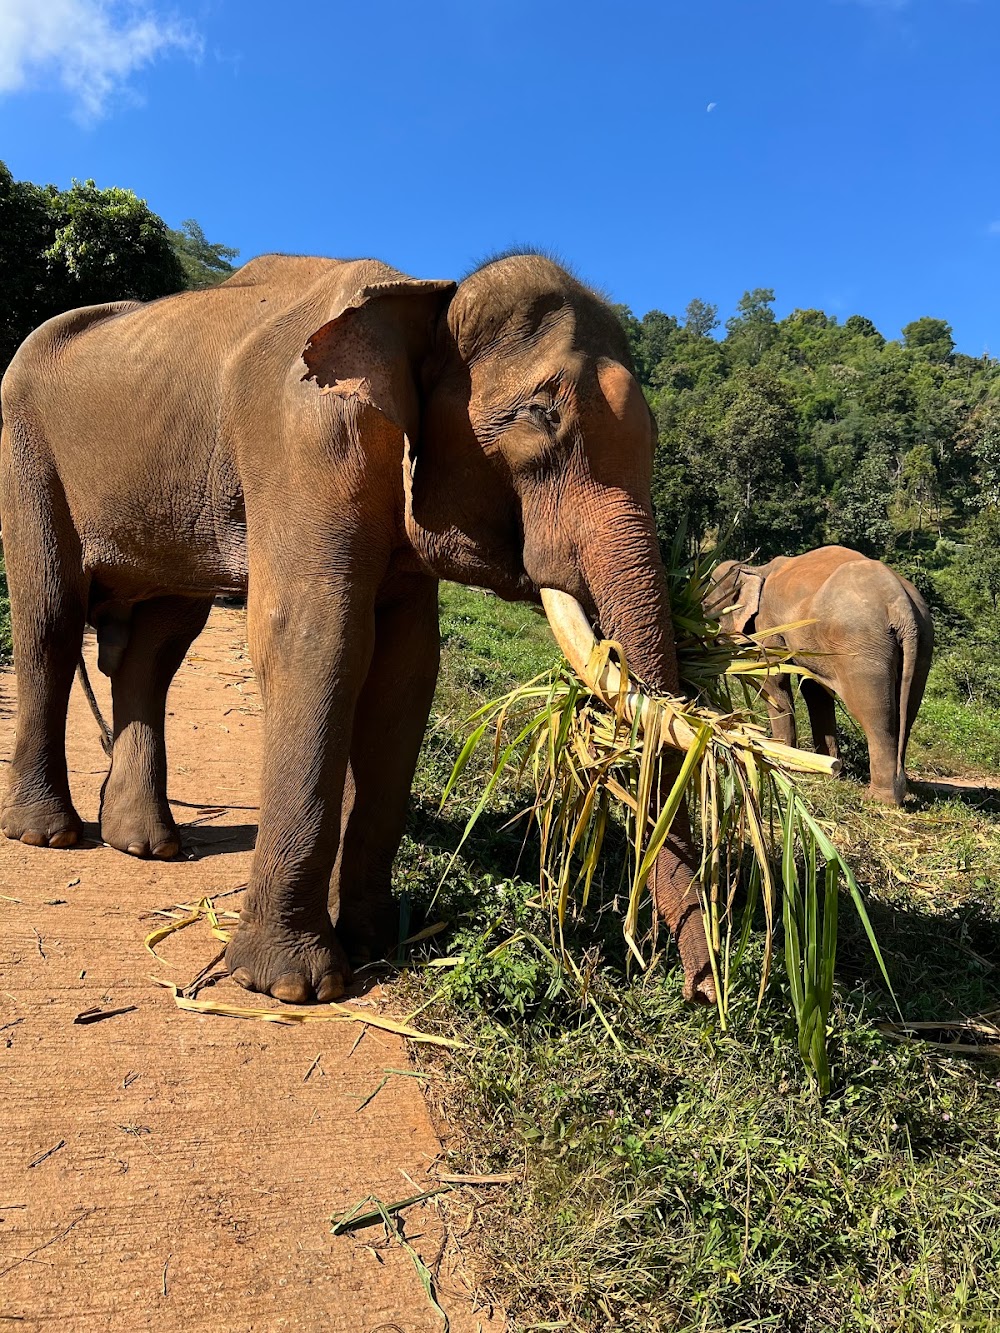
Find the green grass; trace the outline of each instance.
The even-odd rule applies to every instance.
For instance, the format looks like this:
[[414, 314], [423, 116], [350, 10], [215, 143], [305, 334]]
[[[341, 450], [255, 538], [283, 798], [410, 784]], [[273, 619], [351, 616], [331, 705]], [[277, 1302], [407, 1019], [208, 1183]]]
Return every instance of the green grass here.
[[908, 758], [909, 765], [925, 772], [952, 776], [996, 772], [1000, 767], [1000, 710], [962, 702], [928, 692], [914, 726]]
[[561, 660], [542, 611], [521, 604], [504, 602], [481, 590], [445, 583], [441, 589], [440, 614], [443, 659], [447, 667], [442, 673], [435, 703], [436, 718], [455, 716], [459, 722], [472, 711], [476, 700], [484, 702], [493, 696], [499, 682], [522, 683]]
[[[433, 1000], [420, 1022], [462, 1037], [471, 1051], [422, 1057], [442, 1076], [432, 1081], [455, 1136], [449, 1141], [453, 1170], [524, 1172], [519, 1186], [482, 1193], [477, 1226], [466, 1240], [485, 1282], [508, 1307], [516, 1329], [899, 1329], [990, 1329], [1000, 1313], [1000, 1063], [886, 1038], [874, 1023], [895, 1013], [853, 914], [844, 906], [832, 1032], [833, 1093], [820, 1105], [802, 1071], [780, 968], [758, 1017], [746, 1000], [734, 1007], [732, 1033], [720, 1034], [716, 1016], [684, 1006], [674, 951], [646, 976], [628, 972], [616, 903], [624, 857], [612, 838], [591, 919], [575, 924], [571, 945], [587, 979], [587, 995], [567, 983], [548, 952], [548, 918], [536, 901], [537, 848], [509, 819], [527, 800], [505, 789], [438, 888], [485, 775], [472, 771], [441, 815], [436, 804], [457, 750], [455, 725], [479, 704], [551, 665], [555, 650], [535, 613], [450, 586], [443, 591], [444, 658], [441, 684], [415, 787], [417, 798], [397, 875], [414, 906], [450, 923], [432, 967], [412, 969], [400, 984], [416, 1006]], [[859, 873], [902, 1010], [908, 1018], [942, 1021], [1000, 1008], [1000, 824], [970, 797], [942, 799], [926, 789], [901, 812], [868, 805], [858, 782], [810, 782], [810, 795]], [[948, 752], [934, 715], [919, 725], [943, 763]], [[848, 768], [861, 776], [864, 746], [848, 737]], [[952, 756], [957, 771], [970, 771], [965, 754]]]

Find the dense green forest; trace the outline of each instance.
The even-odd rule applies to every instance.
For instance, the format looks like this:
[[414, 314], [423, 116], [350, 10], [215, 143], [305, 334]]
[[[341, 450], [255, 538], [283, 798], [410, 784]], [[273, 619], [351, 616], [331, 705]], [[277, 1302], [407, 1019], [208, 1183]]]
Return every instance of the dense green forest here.
[[867, 318], [854, 314], [843, 323], [819, 310], [795, 310], [782, 321], [775, 318], [773, 290], [746, 291], [721, 340], [712, 336], [718, 325], [716, 308], [692, 300], [682, 321], [654, 309], [639, 320], [622, 307], [637, 367], [661, 427], [655, 486], [658, 515], [666, 536], [684, 516], [695, 537], [717, 532], [741, 556], [758, 550], [764, 558], [838, 541], [880, 559], [926, 551], [933, 542], [963, 534], [973, 541], [988, 538], [1000, 495], [1000, 361], [955, 353], [951, 327], [942, 319], [922, 317], [904, 327], [902, 341], [887, 340]]
[[719, 338], [718, 309], [697, 299], [690, 302], [682, 320], [654, 309], [641, 319], [619, 306], [637, 369], [659, 424], [653, 498], [661, 537], [667, 543], [683, 521], [692, 539], [738, 558], [794, 553], [837, 542], [886, 561], [918, 583], [936, 613], [940, 662], [931, 687], [969, 701], [1000, 707], [1000, 673], [995, 666], [1000, 588], [1000, 360], [956, 353], [950, 326], [942, 319], [923, 316], [904, 326], [901, 340], [887, 340], [865, 316], [852, 315], [843, 322], [817, 309], [795, 310], [783, 320], [775, 316], [773, 290], [746, 291]]

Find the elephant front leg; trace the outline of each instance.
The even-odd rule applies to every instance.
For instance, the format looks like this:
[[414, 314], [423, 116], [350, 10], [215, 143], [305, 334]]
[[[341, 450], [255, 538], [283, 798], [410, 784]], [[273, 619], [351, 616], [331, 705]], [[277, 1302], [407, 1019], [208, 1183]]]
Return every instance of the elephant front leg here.
[[339, 904], [337, 933], [353, 962], [362, 963], [385, 956], [397, 943], [399, 910], [391, 888], [392, 867], [404, 830], [412, 780], [436, 684], [439, 659], [437, 581], [423, 577], [407, 579], [389, 602], [377, 608], [374, 654], [356, 712], [344, 801], [344, 823], [339, 858], [334, 878], [334, 897]]
[[251, 569], [248, 626], [251, 652], [260, 681], [264, 713], [264, 744], [259, 829], [248, 891], [238, 928], [227, 949], [226, 961], [233, 978], [244, 987], [293, 1003], [333, 1000], [343, 994], [350, 979], [349, 961], [333, 930], [328, 909], [329, 885], [338, 850], [343, 792], [355, 709], [372, 653], [374, 596], [360, 579], [338, 590], [315, 573], [278, 587]]

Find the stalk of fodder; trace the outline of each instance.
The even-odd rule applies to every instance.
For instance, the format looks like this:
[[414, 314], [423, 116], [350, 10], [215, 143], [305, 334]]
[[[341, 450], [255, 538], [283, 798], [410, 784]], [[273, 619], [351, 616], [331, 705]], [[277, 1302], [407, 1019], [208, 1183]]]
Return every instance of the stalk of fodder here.
[[[757, 989], [758, 1008], [770, 974], [777, 921], [783, 922], [783, 952], [802, 1059], [824, 1094], [831, 1087], [826, 1034], [833, 989], [839, 890], [848, 890], [888, 984], [883, 962], [853, 873], [808, 807], [795, 774], [836, 772], [836, 761], [775, 743], [756, 723], [748, 703], [734, 705], [732, 685], [765, 678], [769, 671], [795, 669], [755, 641], [727, 638], [700, 612], [702, 572], [687, 573], [688, 598], [680, 597], [682, 675], [697, 701], [643, 693], [631, 686], [619, 645], [604, 642], [574, 671], [561, 667], [484, 706], [469, 720], [473, 728], [456, 761], [444, 795], [446, 800], [476, 748], [492, 735], [493, 769], [462, 836], [464, 842], [503, 775], [513, 769], [519, 784], [529, 777], [534, 794], [528, 808], [540, 832], [540, 894], [550, 913], [554, 946], [575, 973], [563, 936], [567, 917], [586, 911], [610, 819], [624, 820], [630, 845], [629, 891], [622, 929], [632, 957], [645, 969], [656, 950], [656, 913], [645, 937], [639, 927], [649, 876], [683, 802], [687, 802], [701, 847], [698, 887], [721, 1024], [727, 1024], [733, 985], [744, 959], [759, 904], [766, 921], [763, 957]], [[740, 883], [747, 885], [743, 909], [737, 912], [736, 895]]]

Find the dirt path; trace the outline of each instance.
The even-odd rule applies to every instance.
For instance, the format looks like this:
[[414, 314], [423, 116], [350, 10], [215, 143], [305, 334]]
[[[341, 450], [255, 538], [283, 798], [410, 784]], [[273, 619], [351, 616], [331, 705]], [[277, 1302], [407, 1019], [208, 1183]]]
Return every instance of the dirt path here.
[[[290, 1027], [182, 1012], [150, 974], [187, 984], [220, 948], [203, 921], [161, 943], [162, 966], [142, 948], [145, 935], [167, 919], [150, 913], [232, 889], [246, 880], [256, 826], [255, 792], [259, 718], [238, 612], [218, 608], [183, 666], [171, 695], [168, 734], [174, 814], [185, 830], [185, 860], [173, 863], [138, 862], [98, 844], [93, 823], [86, 844], [66, 851], [36, 850], [0, 839], [0, 1199], [0, 1329], [139, 1330], [328, 1330], [347, 1333], [421, 1333], [445, 1326], [427, 1299], [410, 1256], [379, 1227], [335, 1238], [329, 1220], [371, 1194], [389, 1202], [421, 1193], [440, 1149], [416, 1077], [392, 1073], [376, 1096], [360, 1107], [392, 1070], [409, 1069], [402, 1040], [358, 1023], [319, 1023]], [[456, 1333], [502, 1327], [472, 1296], [434, 1201], [405, 1211], [405, 1234], [430, 1266], [440, 1265], [439, 1295]], [[71, 704], [68, 749], [74, 796], [83, 819], [94, 821], [105, 767], [95, 727], [77, 685]], [[13, 739], [15, 679], [0, 674], [0, 756], [5, 770]], [[256, 1001], [227, 980], [200, 994], [244, 1006]], [[73, 1019], [93, 1007], [129, 1011], [86, 1025]], [[95, 687], [106, 705], [108, 683], [94, 671]], [[367, 996], [367, 1012], [378, 1012], [379, 996]], [[219, 909], [239, 904], [237, 895], [219, 901]]]

